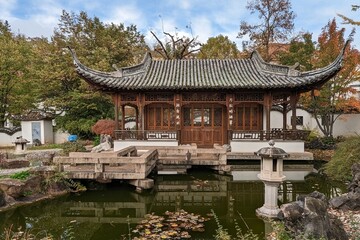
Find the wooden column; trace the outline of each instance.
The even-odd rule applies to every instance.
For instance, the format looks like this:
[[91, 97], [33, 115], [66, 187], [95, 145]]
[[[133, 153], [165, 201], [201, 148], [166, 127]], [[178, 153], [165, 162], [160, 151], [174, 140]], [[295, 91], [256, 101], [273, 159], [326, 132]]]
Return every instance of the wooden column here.
[[175, 95], [174, 93], [174, 101], [175, 119], [175, 125], [177, 133], [177, 140], [179, 141], [179, 145], [181, 141], [181, 117], [182, 97], [180, 93], [176, 93]]
[[293, 92], [292, 94], [291, 92], [290, 99], [290, 105], [292, 113], [291, 120], [291, 122], [292, 130], [296, 130], [296, 111], [297, 97], [297, 93]]
[[[226, 126], [227, 128], [223, 133], [223, 134], [228, 137], [223, 139], [226, 140], [227, 138], [227, 143], [229, 144], [232, 139], [232, 136], [234, 127], [233, 127], [235, 122], [234, 121], [235, 115], [234, 106], [234, 102], [235, 98], [234, 94], [229, 94], [229, 92], [226, 96], [226, 104], [228, 120], [226, 125], [224, 123], [224, 127]], [[226, 118], [222, 121], [225, 123], [226, 122]]]
[[266, 93], [265, 92], [264, 99], [265, 117], [266, 123], [266, 129], [265, 127], [266, 133], [266, 138], [268, 141], [270, 137], [269, 132], [271, 131], [270, 116], [271, 109], [272, 103], [272, 96], [270, 92]]
[[[114, 109], [114, 113], [115, 117], [114, 115], [115, 127], [115, 131], [119, 130], [119, 98], [120, 98], [119, 94], [113, 94]], [[116, 134], [115, 133], [115, 138], [117, 138]]]
[[145, 138], [144, 137], [143, 132], [145, 130], [144, 127], [145, 123], [144, 116], [144, 109], [145, 101], [144, 94], [140, 93], [137, 95], [137, 99], [138, 115], [138, 130], [140, 130], [141, 131], [139, 136], [137, 137], [141, 139]]
[[287, 101], [287, 97], [288, 96], [284, 95], [283, 100], [283, 105], [282, 103], [283, 111], [283, 130], [286, 130], [287, 126], [287, 104], [288, 106]]
[[283, 120], [283, 130], [286, 130], [287, 128], [287, 104], [285, 103], [282, 104], [283, 110], [282, 108]]
[[122, 122], [121, 126], [122, 124], [121, 129], [124, 130], [125, 130], [125, 105], [122, 105], [121, 108], [121, 115], [122, 117], [121, 124]]

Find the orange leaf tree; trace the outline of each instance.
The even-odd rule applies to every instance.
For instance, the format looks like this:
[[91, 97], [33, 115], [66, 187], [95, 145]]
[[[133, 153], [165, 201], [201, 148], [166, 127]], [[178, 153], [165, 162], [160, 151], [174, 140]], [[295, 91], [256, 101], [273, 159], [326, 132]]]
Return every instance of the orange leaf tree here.
[[115, 126], [115, 122], [114, 120], [106, 119], [99, 119], [91, 128], [92, 132], [99, 135], [102, 134], [107, 134], [113, 137], [114, 137]]
[[[304, 105], [311, 109], [319, 128], [325, 136], [332, 137], [334, 124], [341, 114], [356, 111], [360, 111], [360, 104], [359, 100], [352, 96], [353, 89], [349, 86], [353, 82], [359, 80], [358, 66], [360, 57], [359, 51], [348, 44], [345, 50], [345, 56], [342, 69], [337, 75], [317, 90], [315, 90], [310, 98], [305, 98]], [[334, 60], [345, 45], [344, 34], [345, 30], [344, 28], [338, 29], [335, 19], [333, 19], [323, 28], [318, 40], [318, 46], [313, 59], [313, 67], [318, 68], [323, 67], [329, 64]]]

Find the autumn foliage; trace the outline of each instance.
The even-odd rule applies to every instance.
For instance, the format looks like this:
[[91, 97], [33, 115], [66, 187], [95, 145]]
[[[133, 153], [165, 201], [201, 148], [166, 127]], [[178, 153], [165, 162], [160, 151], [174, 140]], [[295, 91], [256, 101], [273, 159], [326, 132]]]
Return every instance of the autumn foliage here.
[[[345, 56], [343, 61], [343, 65], [341, 71], [337, 75], [311, 94], [309, 93], [303, 96], [302, 102], [304, 106], [309, 108], [313, 113], [319, 127], [322, 132], [325, 136], [332, 136], [334, 123], [342, 113], [360, 112], [360, 101], [354, 96], [355, 90], [350, 87], [352, 83], [359, 80], [358, 64], [360, 59], [360, 52], [349, 44], [345, 47]], [[318, 39], [318, 45], [312, 60], [312, 65], [316, 68], [324, 67], [332, 63], [345, 46], [344, 34], [345, 30], [344, 28], [338, 29], [335, 19], [332, 19], [323, 29]]]
[[114, 137], [115, 123], [115, 121], [114, 120], [106, 119], [100, 119], [102, 120], [98, 120], [95, 125], [93, 125], [91, 129], [94, 133], [99, 135], [102, 134], [107, 134], [113, 137]]

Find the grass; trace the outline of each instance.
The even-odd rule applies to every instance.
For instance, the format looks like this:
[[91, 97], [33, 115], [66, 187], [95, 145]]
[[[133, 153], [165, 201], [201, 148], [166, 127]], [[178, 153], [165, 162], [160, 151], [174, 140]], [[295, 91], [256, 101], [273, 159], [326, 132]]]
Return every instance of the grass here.
[[53, 149], [57, 149], [61, 148], [59, 149], [63, 148], [63, 145], [61, 144], [43, 144], [45, 145], [35, 146], [29, 147], [28, 150], [40, 150]]
[[9, 176], [12, 179], [25, 180], [32, 174], [28, 171], [20, 171], [22, 172], [18, 172], [13, 174]]

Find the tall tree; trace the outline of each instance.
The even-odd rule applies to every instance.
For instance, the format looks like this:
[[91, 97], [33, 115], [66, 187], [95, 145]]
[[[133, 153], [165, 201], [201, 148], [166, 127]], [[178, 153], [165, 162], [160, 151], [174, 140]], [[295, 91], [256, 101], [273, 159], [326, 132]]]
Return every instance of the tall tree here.
[[7, 119], [13, 115], [20, 114], [24, 111], [35, 107], [36, 97], [34, 89], [36, 89], [37, 84], [37, 80], [34, 76], [34, 56], [31, 45], [31, 42], [22, 35], [18, 34], [16, 35], [12, 33], [9, 23], [6, 21], [0, 21], [0, 99], [0, 127], [3, 127]]
[[[356, 20], [353, 19], [341, 14], [338, 14], [338, 16], [339, 16], [343, 19], [344, 23], [343, 21], [344, 24], [349, 24], [357, 26], [360, 26], [360, 21]], [[352, 7], [352, 11], [358, 11], [360, 9], [360, 5], [351, 5]]]
[[246, 7], [250, 12], [252, 14], [257, 13], [260, 20], [260, 22], [255, 24], [251, 24], [243, 20], [240, 25], [240, 31], [237, 37], [242, 38], [245, 36], [249, 36], [251, 43], [249, 47], [252, 49], [257, 49], [262, 55], [265, 61], [272, 61], [272, 56], [271, 52], [275, 53], [277, 52], [270, 49], [270, 44], [282, 42], [288, 39], [289, 34], [293, 31], [295, 14], [291, 9], [291, 4], [289, 0], [251, 0]]
[[298, 63], [300, 64], [300, 69], [304, 71], [308, 71], [313, 69], [313, 67], [312, 58], [315, 51], [315, 44], [312, 40], [312, 34], [308, 33], [303, 33], [298, 36], [290, 41], [289, 47], [288, 51], [284, 51], [279, 53], [278, 56], [279, 62], [284, 65], [294, 65]]
[[144, 41], [144, 36], [139, 33], [134, 25], [126, 27], [122, 24], [117, 24], [113, 23], [107, 24], [101, 22], [99, 18], [95, 17], [91, 18], [84, 11], [77, 14], [63, 11], [57, 29], [55, 29], [50, 48], [44, 47], [42, 52], [46, 67], [43, 72], [44, 87], [42, 97], [45, 107], [54, 109], [58, 113], [66, 113], [58, 115], [56, 119], [57, 125], [73, 134], [77, 134], [85, 138], [92, 137], [91, 126], [95, 124], [97, 120], [104, 118], [113, 118], [113, 105], [109, 96], [102, 93], [91, 88], [85, 81], [81, 80], [74, 70], [71, 57], [66, 47], [71, 46], [76, 52], [80, 60], [86, 65], [92, 68], [102, 71], [109, 71], [115, 68], [126, 66], [139, 62], [143, 57], [146, 51], [147, 47]]
[[[344, 113], [355, 111], [360, 111], [360, 101], [352, 96], [353, 90], [350, 86], [351, 83], [358, 80], [360, 76], [358, 71], [358, 67], [360, 58], [360, 54], [358, 50], [350, 46], [350, 43], [345, 50], [345, 57], [342, 69], [335, 77], [326, 83], [318, 90], [313, 93], [311, 98], [308, 99], [307, 104], [312, 111], [315, 118], [320, 129], [325, 136], [332, 137], [333, 135], [333, 127], [336, 120]], [[314, 55], [313, 62], [315, 68], [323, 67], [331, 63], [337, 56], [344, 46], [345, 42], [344, 37], [345, 28], [338, 29], [335, 19], [333, 19], [323, 28], [318, 40], [318, 45], [317, 50]]]
[[239, 54], [239, 50], [237, 48], [236, 44], [230, 40], [227, 36], [219, 35], [218, 36], [209, 38], [206, 43], [201, 46], [200, 51], [197, 55], [198, 58], [203, 59], [209, 58], [218, 59], [225, 59], [238, 58]]
[[154, 51], [160, 55], [164, 59], [183, 59], [188, 57], [192, 54], [198, 51], [200, 43], [198, 42], [197, 38], [190, 38], [185, 36], [179, 37], [177, 33], [173, 34], [164, 31], [163, 33], [165, 37], [163, 41], [152, 31], [150, 31], [154, 38], [156, 39], [157, 43], [154, 47]]

